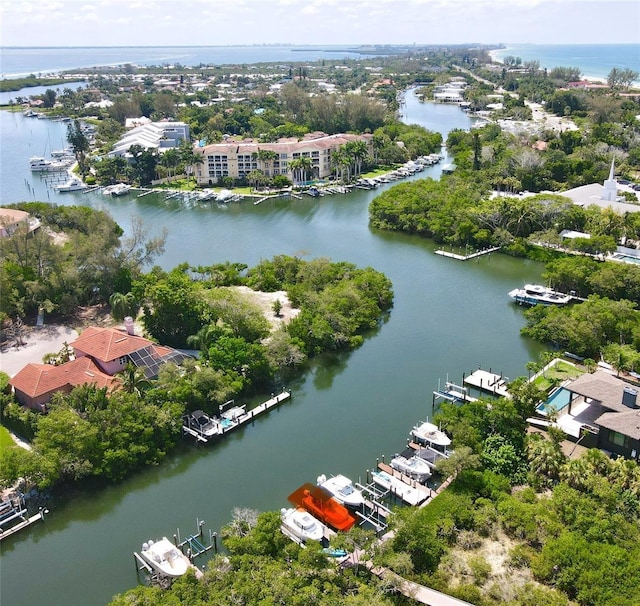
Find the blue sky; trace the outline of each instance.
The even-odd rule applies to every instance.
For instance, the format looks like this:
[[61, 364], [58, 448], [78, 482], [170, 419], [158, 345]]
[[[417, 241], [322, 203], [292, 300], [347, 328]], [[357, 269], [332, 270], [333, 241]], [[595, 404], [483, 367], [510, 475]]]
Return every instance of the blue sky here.
[[601, 44], [640, 42], [640, 2], [635, 0], [189, 0], [6, 0], [0, 3], [0, 39], [3, 46], [37, 46], [218, 45], [276, 43], [307, 44], [448, 44], [473, 42], [554, 44], [597, 43]]

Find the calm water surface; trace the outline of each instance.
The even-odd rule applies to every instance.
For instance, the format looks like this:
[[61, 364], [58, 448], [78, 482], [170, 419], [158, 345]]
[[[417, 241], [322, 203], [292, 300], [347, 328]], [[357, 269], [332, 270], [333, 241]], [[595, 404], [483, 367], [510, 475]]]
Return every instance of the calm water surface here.
[[[207, 528], [217, 530], [230, 520], [234, 506], [273, 511], [287, 505], [286, 497], [303, 482], [314, 481], [318, 474], [344, 473], [356, 481], [375, 465], [376, 457], [393, 455], [404, 447], [411, 425], [431, 415], [432, 391], [445, 379], [460, 381], [463, 372], [490, 367], [512, 378], [526, 373], [526, 362], [537, 357], [540, 347], [518, 335], [523, 322], [521, 309], [511, 304], [506, 292], [525, 281], [537, 279], [541, 265], [496, 255], [465, 263], [438, 257], [431, 242], [418, 237], [375, 231], [368, 226], [368, 204], [377, 192], [359, 190], [351, 195], [264, 202], [258, 206], [245, 202], [226, 206], [198, 205], [151, 196], [112, 199], [100, 194], [55, 194], [37, 177], [23, 173], [29, 153], [61, 135], [60, 125], [51, 124], [45, 133], [40, 122], [25, 124], [22, 116], [8, 117], [2, 112], [2, 137], [13, 135], [17, 152], [2, 158], [2, 188], [7, 201], [38, 198], [66, 204], [84, 204], [108, 210], [125, 229], [132, 215], [141, 216], [151, 232], [169, 227], [167, 250], [159, 262], [167, 269], [184, 260], [196, 265], [236, 260], [250, 265], [276, 254], [298, 254], [308, 259], [325, 256], [379, 269], [394, 282], [395, 304], [384, 324], [354, 353], [327, 356], [312, 363], [307, 374], [292, 385], [294, 399], [217, 444], [188, 448], [157, 468], [149, 469], [119, 485], [76, 494], [66, 502], [53, 504], [48, 519], [3, 544], [0, 603], [15, 606], [97, 606], [137, 583], [132, 553], [147, 539], [173, 535], [179, 527], [183, 536], [195, 531], [196, 518], [205, 519]], [[468, 128], [468, 118], [455, 107], [422, 105], [409, 95], [405, 110], [408, 121], [430, 121], [435, 111], [439, 129]], [[14, 167], [14, 182], [5, 181], [5, 162]], [[4, 123], [15, 124], [15, 131], [5, 131]], [[430, 175], [439, 177], [440, 167], [433, 167]]]

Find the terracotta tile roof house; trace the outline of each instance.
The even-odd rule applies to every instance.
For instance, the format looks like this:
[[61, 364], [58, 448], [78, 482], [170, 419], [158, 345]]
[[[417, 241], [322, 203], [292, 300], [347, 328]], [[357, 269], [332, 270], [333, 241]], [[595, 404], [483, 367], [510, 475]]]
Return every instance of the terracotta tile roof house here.
[[58, 366], [32, 363], [28, 364], [14, 376], [10, 379], [17, 401], [24, 406], [42, 411], [46, 411], [46, 406], [55, 392], [69, 393], [74, 387], [86, 384], [92, 384], [99, 388], [105, 387], [111, 392], [117, 385], [117, 380], [109, 375], [102, 372], [90, 358], [83, 357]]
[[178, 364], [190, 357], [172, 348], [158, 345], [143, 337], [137, 336], [120, 329], [91, 327], [83, 331], [79, 338], [71, 343], [76, 357], [88, 356], [95, 362], [102, 371], [109, 375], [114, 375], [123, 370], [130, 363], [143, 369], [147, 378], [156, 378], [160, 364], [171, 361]]
[[30, 217], [29, 213], [18, 209], [0, 208], [0, 237], [6, 237], [12, 235], [22, 223], [26, 226], [29, 232], [34, 231], [40, 227], [40, 222], [38, 219]]
[[156, 378], [160, 365], [167, 362], [180, 363], [191, 356], [168, 347], [161, 346], [121, 329], [91, 327], [83, 331], [79, 338], [70, 344], [74, 348], [75, 360], [56, 366], [45, 364], [28, 364], [10, 380], [17, 399], [22, 405], [39, 410], [44, 411], [53, 394], [58, 391], [69, 393], [74, 387], [90, 383], [100, 387], [106, 387], [110, 391], [118, 387], [119, 381], [113, 376], [125, 369], [129, 362], [142, 369], [147, 379]]

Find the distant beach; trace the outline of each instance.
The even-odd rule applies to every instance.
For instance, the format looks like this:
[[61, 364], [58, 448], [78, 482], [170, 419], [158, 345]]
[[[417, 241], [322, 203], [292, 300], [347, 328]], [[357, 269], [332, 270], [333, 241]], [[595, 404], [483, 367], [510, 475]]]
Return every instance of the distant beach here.
[[574, 67], [580, 69], [583, 78], [596, 81], [605, 81], [611, 69], [615, 67], [621, 69], [628, 68], [640, 73], [640, 44], [582, 45], [551, 45], [513, 44], [500, 49], [489, 51], [493, 60], [501, 63], [506, 56], [520, 57], [523, 62], [537, 60], [542, 68], [552, 69], [556, 67]]

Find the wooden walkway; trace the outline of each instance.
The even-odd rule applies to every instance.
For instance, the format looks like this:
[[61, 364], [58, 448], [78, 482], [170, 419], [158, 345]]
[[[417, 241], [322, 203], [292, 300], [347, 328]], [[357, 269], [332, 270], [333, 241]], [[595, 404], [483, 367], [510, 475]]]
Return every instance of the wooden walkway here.
[[466, 255], [462, 255], [440, 249], [435, 251], [435, 254], [449, 258], [452, 258], [458, 260], [465, 261], [480, 257], [500, 250], [501, 247], [494, 247], [485, 249]]

